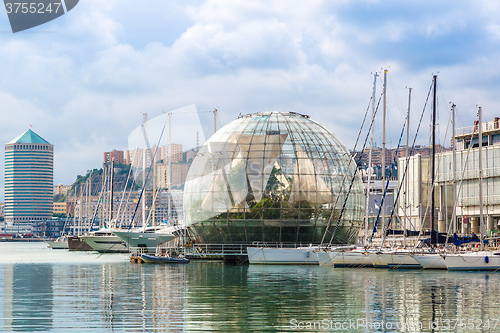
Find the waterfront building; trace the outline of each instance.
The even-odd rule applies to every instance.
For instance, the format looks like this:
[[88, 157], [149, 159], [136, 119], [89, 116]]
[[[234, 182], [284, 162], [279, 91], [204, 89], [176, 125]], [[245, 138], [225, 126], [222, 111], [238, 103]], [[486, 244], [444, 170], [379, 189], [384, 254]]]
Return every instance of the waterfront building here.
[[[181, 189], [185, 182], [191, 163], [178, 162], [170, 164], [171, 169], [171, 173], [170, 188], [177, 189]], [[165, 189], [169, 188], [169, 184], [168, 177], [169, 175], [168, 170], [169, 164], [158, 163], [156, 172], [157, 182], [157, 187], [165, 188]]]
[[42, 221], [37, 222], [33, 224], [32, 233], [36, 236], [44, 237], [55, 238], [62, 236], [63, 234], [67, 234], [68, 228], [72, 221], [68, 218], [57, 218], [53, 217], [53, 218]]
[[54, 196], [66, 196], [68, 192], [71, 188], [71, 186], [66, 186], [62, 184], [59, 184], [54, 186]]
[[155, 200], [155, 209], [154, 220], [156, 226], [168, 224], [169, 225], [178, 225], [183, 218], [182, 209], [182, 199], [183, 191], [179, 190], [174, 190], [170, 191], [161, 191], [157, 194], [157, 198]]
[[172, 171], [171, 188], [181, 188], [185, 182], [187, 177], [187, 176], [191, 163], [174, 163], [176, 164], [172, 164]]
[[131, 157], [129, 149], [128, 151], [127, 149], [125, 159], [125, 163], [126, 165], [130, 165], [131, 163]]
[[30, 129], [5, 145], [5, 220], [7, 225], [20, 225], [28, 226], [35, 222], [51, 219], [53, 211], [53, 196], [54, 192], [53, 183], [53, 145], [42, 138]]
[[[405, 157], [406, 151], [406, 146], [401, 146], [398, 148], [387, 148], [385, 153], [386, 177], [396, 180], [397, 176], [398, 170], [395, 166], [397, 159]], [[382, 174], [382, 148], [376, 147], [372, 147], [372, 167], [374, 172], [373, 176], [381, 178]], [[369, 159], [370, 148], [365, 148], [364, 150], [351, 152], [360, 169], [367, 170]], [[432, 151], [432, 147], [426, 146], [416, 146], [412, 149], [409, 149], [412, 155], [419, 154], [424, 157], [429, 157]], [[450, 148], [446, 148], [439, 144], [436, 144], [436, 152], [439, 153], [447, 151], [450, 151]]]
[[103, 155], [103, 164], [110, 164], [113, 160], [115, 164], [125, 164], [126, 161], [124, 157], [124, 152], [120, 150], [113, 150], [110, 152], [104, 152]]
[[[143, 154], [146, 154], [146, 167], [150, 167], [154, 156], [157, 163], [168, 164], [169, 160], [169, 153], [171, 153], [171, 163], [175, 163], [182, 162], [184, 157], [182, 144], [174, 144], [160, 146], [156, 151], [156, 147], [152, 147], [147, 149], [135, 149], [127, 152], [127, 163], [133, 165], [131, 166], [137, 169], [141, 169], [143, 166]], [[155, 157], [155, 150], [157, 155]]]
[[189, 170], [184, 189], [184, 214], [189, 233], [197, 242], [224, 243], [280, 242], [308, 244], [324, 242], [343, 243], [354, 242], [363, 224], [364, 204], [363, 184], [350, 153], [332, 133], [308, 116], [292, 112], [260, 112], [239, 117], [215, 133], [200, 149]]
[[[436, 223], [435, 228], [440, 232], [448, 231], [466, 235], [472, 232], [478, 235], [480, 231], [479, 214], [479, 148], [478, 123], [474, 126], [458, 129], [455, 137], [456, 147], [455, 179], [457, 195], [457, 201], [453, 197], [453, 153], [450, 149], [436, 155], [436, 167], [435, 200], [436, 204], [435, 219]], [[499, 233], [498, 222], [500, 218], [500, 130], [497, 117], [494, 121], [482, 123], [483, 135], [483, 149], [482, 153], [483, 179], [484, 229], [491, 233]], [[402, 185], [402, 193], [407, 192], [407, 209], [403, 209], [404, 194], [399, 197], [399, 217], [408, 216], [412, 226], [426, 230], [430, 229], [430, 158], [417, 154], [409, 159], [407, 176], [409, 182], [407, 187], [406, 180]], [[401, 184], [406, 162], [406, 158], [399, 158], [399, 183]], [[452, 220], [454, 205], [456, 218]]]
[[53, 205], [53, 213], [56, 214], [64, 214], [66, 217], [67, 213], [67, 206], [66, 202], [54, 202]]
[[134, 168], [137, 169], [141, 169], [143, 166], [143, 154], [146, 154], [145, 158], [146, 160], [146, 167], [149, 167], [151, 164], [151, 160], [154, 153], [155, 152], [150, 149], [134, 149], [136, 150], [127, 151], [127, 156], [129, 156], [130, 162], [129, 164]]
[[159, 149], [159, 155], [158, 160], [162, 160], [166, 162], [168, 162], [168, 157], [170, 153], [171, 157], [171, 163], [175, 163], [183, 161], [183, 145], [181, 144], [177, 144], [173, 143], [169, 145], [161, 146]]
[[183, 206], [183, 200], [184, 192], [185, 191], [181, 190], [171, 189], [173, 190], [169, 191], [170, 195], [171, 212], [172, 220], [170, 224], [179, 224], [183, 223], [184, 219]]
[[[390, 225], [390, 229], [397, 229], [400, 227], [398, 218], [397, 217], [397, 205], [395, 208], [395, 199], [398, 188], [398, 184], [397, 180], [390, 180], [386, 190], [386, 183], [383, 183], [381, 179], [371, 179], [370, 184], [370, 195], [367, 210], [364, 212], [368, 214], [368, 237], [371, 237], [375, 223], [377, 223], [377, 231], [381, 232], [384, 225], [389, 225], [388, 222], [392, 214], [392, 219]], [[383, 202], [384, 211], [383, 215], [380, 209], [384, 195], [384, 190], [386, 193]], [[367, 179], [363, 176], [363, 184], [366, 193], [367, 183]], [[380, 236], [382, 233], [374, 234], [374, 236]], [[382, 216], [386, 219], [382, 222]]]
[[185, 153], [185, 159], [184, 157], [185, 162], [190, 163], [193, 161], [198, 151], [198, 149], [192, 149], [186, 152]]

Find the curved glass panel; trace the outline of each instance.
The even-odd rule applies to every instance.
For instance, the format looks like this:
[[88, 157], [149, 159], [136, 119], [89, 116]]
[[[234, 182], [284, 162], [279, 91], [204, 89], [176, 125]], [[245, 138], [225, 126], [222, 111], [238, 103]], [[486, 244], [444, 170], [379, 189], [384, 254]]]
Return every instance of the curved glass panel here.
[[[329, 224], [325, 241], [329, 242], [335, 229], [334, 243], [345, 243], [354, 241], [362, 223], [364, 207], [363, 190], [361, 178], [355, 174], [355, 164], [349, 152], [332, 133], [306, 116], [295, 113], [263, 112], [239, 117], [215, 133], [200, 149], [190, 168], [184, 190], [184, 205], [186, 224], [192, 235], [202, 242], [246, 243], [263, 242], [320, 243]], [[345, 206], [342, 218], [338, 219], [345, 201]], [[345, 200], [352, 181], [351, 192]]]

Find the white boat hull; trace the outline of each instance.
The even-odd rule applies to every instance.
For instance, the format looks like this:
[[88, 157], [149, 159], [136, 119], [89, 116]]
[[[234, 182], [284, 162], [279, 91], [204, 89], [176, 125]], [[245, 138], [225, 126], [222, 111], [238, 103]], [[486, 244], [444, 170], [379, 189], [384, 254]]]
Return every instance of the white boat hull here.
[[81, 236], [80, 238], [86, 242], [90, 246], [95, 250], [101, 253], [124, 253], [129, 252], [125, 242], [117, 236], [113, 235], [107, 235], [105, 236]]
[[500, 253], [496, 252], [486, 252], [483, 251], [479, 252], [468, 253], [454, 254], [448, 254], [444, 256], [444, 260], [448, 270], [495, 270], [500, 269]]
[[373, 264], [369, 257], [367, 252], [363, 251], [330, 251], [329, 254], [332, 261], [335, 267], [373, 267]]
[[248, 259], [250, 264], [303, 264], [318, 265], [318, 257], [314, 249], [281, 248], [248, 247], [247, 248]]
[[329, 251], [325, 251], [321, 250], [322, 251], [317, 251], [316, 254], [318, 258], [318, 262], [321, 267], [326, 266], [334, 266], [334, 265], [329, 254]]
[[381, 257], [382, 253], [380, 252], [369, 252], [368, 255], [369, 258], [373, 266], [373, 267], [380, 268], [386, 268], [388, 267], [387, 262]]
[[66, 241], [46, 241], [46, 242], [50, 248], [55, 249], [69, 249], [68, 242]]
[[152, 232], [124, 231], [113, 231], [113, 234], [118, 237], [126, 243], [127, 243], [130, 248], [141, 248], [145, 249], [149, 252], [152, 253], [156, 252], [156, 247], [160, 244], [171, 240], [176, 237], [172, 234], [156, 233]]
[[412, 257], [410, 252], [390, 252], [388, 253], [383, 253], [379, 256], [381, 256], [382, 260], [386, 262], [389, 268], [422, 268], [422, 266]]
[[423, 254], [414, 254], [412, 255], [415, 260], [425, 269], [447, 269], [447, 267], [443, 258], [442, 255], [433, 253], [426, 254], [422, 253]]

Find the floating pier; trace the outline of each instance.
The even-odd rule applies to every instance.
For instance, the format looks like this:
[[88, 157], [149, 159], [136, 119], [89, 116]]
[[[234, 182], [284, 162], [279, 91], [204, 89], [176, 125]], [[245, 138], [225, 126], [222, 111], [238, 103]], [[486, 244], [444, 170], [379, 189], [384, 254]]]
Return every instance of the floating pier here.
[[140, 264], [144, 263], [144, 261], [140, 255], [132, 255], [130, 256], [131, 262]]

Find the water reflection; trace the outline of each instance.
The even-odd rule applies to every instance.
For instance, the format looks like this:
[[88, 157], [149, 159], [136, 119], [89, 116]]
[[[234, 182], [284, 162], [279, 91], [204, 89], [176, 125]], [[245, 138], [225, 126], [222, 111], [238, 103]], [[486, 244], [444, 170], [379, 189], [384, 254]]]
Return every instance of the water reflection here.
[[[500, 275], [495, 273], [385, 270], [381, 269], [339, 269], [299, 266], [261, 266], [233, 265], [210, 262], [193, 262], [188, 265], [139, 265], [120, 261], [115, 263], [87, 264], [0, 264], [0, 308], [4, 331], [38, 331], [43, 330], [66, 331], [98, 330], [104, 332], [146, 332], [157, 331], [180, 332], [214, 331], [231, 332], [264, 331], [419, 332], [500, 332], [500, 325], [492, 321], [490, 329], [480, 326], [473, 330], [458, 326], [445, 328], [445, 320], [471, 320], [499, 319]], [[299, 323], [317, 325], [313, 328], [299, 330]], [[335, 324], [354, 322], [354, 326], [335, 327]], [[430, 323], [439, 323], [440, 327], [433, 329]]]
[[[70, 266], [68, 271], [60, 271], [60, 279], [67, 282], [64, 290], [60, 290], [61, 294], [68, 294], [72, 296], [66, 304], [73, 307], [65, 310], [66, 314], [73, 313], [72, 322], [66, 322], [68, 328], [74, 327], [107, 329], [111, 331], [127, 329], [127, 331], [148, 331], [155, 329], [181, 332], [184, 320], [182, 311], [184, 307], [184, 266], [138, 265], [126, 263], [117, 265]], [[63, 316], [62, 320], [70, 319]]]
[[20, 264], [6, 266], [3, 270], [3, 318], [5, 331], [25, 331], [29, 332], [46, 330], [52, 327], [53, 320], [52, 316], [53, 306], [52, 271], [51, 265], [43, 264], [34, 264], [32, 265]]

